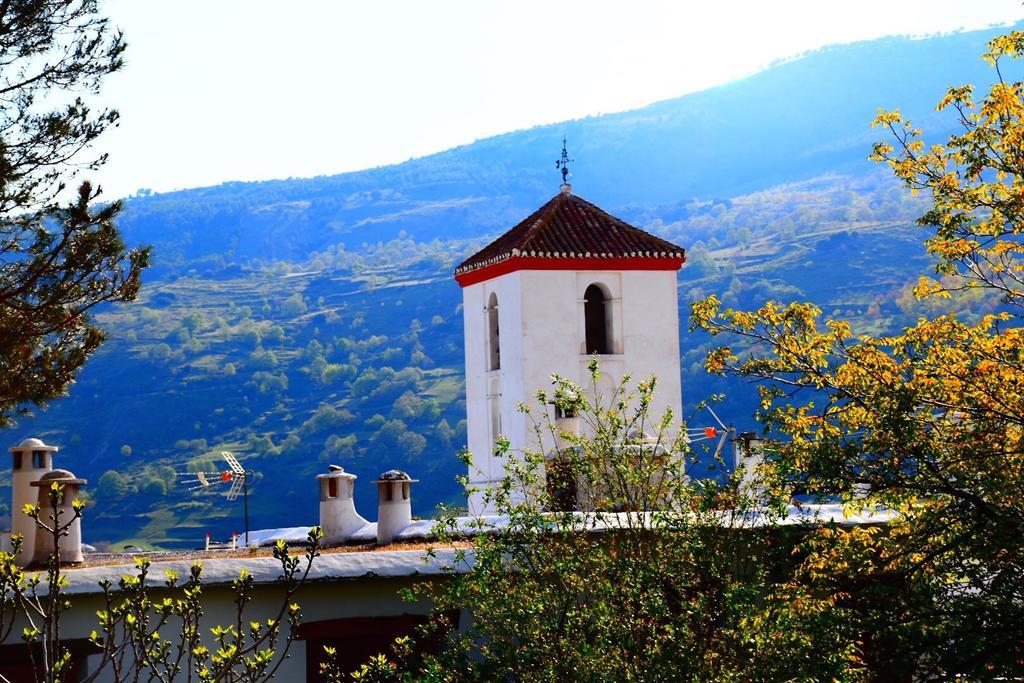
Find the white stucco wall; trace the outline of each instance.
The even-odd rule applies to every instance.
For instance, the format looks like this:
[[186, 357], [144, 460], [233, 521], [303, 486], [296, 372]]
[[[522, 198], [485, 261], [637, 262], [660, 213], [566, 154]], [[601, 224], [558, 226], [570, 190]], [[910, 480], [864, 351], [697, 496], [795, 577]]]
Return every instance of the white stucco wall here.
[[[445, 578], [453, 571], [466, 571], [472, 563], [472, 551], [464, 561], [458, 560], [454, 550], [442, 548], [431, 558], [422, 550], [328, 553], [316, 558], [307, 584], [300, 589], [293, 600], [302, 606], [303, 623], [354, 617], [387, 617], [405, 614], [427, 614], [431, 606], [425, 601], [407, 602], [401, 593], [423, 578]], [[205, 646], [215, 648], [208, 626], [234, 624], [236, 611], [230, 584], [243, 569], [253, 576], [255, 583], [252, 601], [246, 606], [245, 621], [266, 619], [275, 616], [282, 603], [284, 590], [278, 579], [281, 575], [280, 561], [265, 557], [208, 558], [201, 561], [204, 571], [202, 636]], [[69, 585], [64, 591], [71, 604], [60, 620], [62, 637], [68, 640], [85, 639], [98, 625], [97, 611], [105, 607], [99, 586], [100, 580], [109, 580], [115, 587], [123, 575], [137, 576], [138, 571], [133, 563], [70, 569], [65, 573]], [[295, 642], [277, 674], [276, 681], [306, 681], [306, 643], [300, 640]], [[173, 570], [181, 577], [187, 577], [193, 560], [154, 561], [150, 569], [151, 596], [157, 599], [167, 594], [161, 587], [167, 570]], [[172, 636], [179, 624], [173, 620], [162, 632], [165, 637]], [[109, 666], [97, 680], [114, 681]], [[19, 616], [12, 634], [18, 634], [26, 622]], [[89, 661], [89, 670], [93, 672], [100, 658], [92, 656]], [[13, 635], [5, 645], [21, 642]]]
[[[551, 389], [551, 373], [558, 373], [592, 390], [587, 367], [590, 356], [585, 355], [584, 292], [589, 285], [599, 282], [611, 297], [612, 354], [599, 357], [604, 377], [597, 394], [606, 397], [626, 372], [636, 381], [655, 374], [660, 384], [653, 409], [658, 416], [668, 406], [681, 418], [681, 391], [676, 271], [616, 271], [522, 270], [463, 288], [465, 338], [468, 445], [476, 463], [469, 473], [471, 482], [478, 487], [500, 481], [504, 473], [502, 463], [493, 457], [494, 433], [490, 402], [498, 401], [501, 431], [509, 440], [513, 453], [537, 447], [532, 438], [529, 419], [516, 408], [521, 402], [533, 406], [538, 389]], [[501, 369], [487, 371], [488, 328], [485, 309], [492, 293], [498, 297]], [[469, 499], [470, 514], [492, 513], [477, 494]]]

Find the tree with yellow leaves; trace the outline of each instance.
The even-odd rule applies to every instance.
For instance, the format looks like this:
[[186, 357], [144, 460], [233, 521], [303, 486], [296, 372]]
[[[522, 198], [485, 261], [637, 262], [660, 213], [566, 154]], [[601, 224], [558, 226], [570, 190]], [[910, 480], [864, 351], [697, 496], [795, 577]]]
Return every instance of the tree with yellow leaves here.
[[714, 335], [740, 337], [748, 342], [709, 353], [707, 369], [760, 380], [763, 424], [779, 441], [776, 454], [765, 465], [764, 476], [780, 491], [801, 489], [842, 496], [851, 509], [889, 508], [898, 514], [884, 531], [826, 529], [810, 535], [802, 547], [806, 557], [798, 574], [777, 592], [768, 605], [791, 611], [797, 631], [803, 615], [828, 613], [851, 644], [848, 666], [868, 678], [983, 679], [1024, 676], [1024, 326], [1024, 84], [1005, 78], [1006, 65], [1024, 55], [1024, 31], [992, 39], [984, 58], [993, 66], [996, 83], [980, 98], [971, 86], [951, 87], [937, 109], [955, 113], [961, 129], [944, 144], [926, 145], [920, 132], [897, 111], [881, 111], [874, 124], [890, 130], [892, 141], [875, 144], [872, 159], [887, 164], [912, 192], [930, 192], [933, 207], [917, 222], [929, 234], [925, 245], [937, 261], [935, 278], [921, 278], [915, 296], [957, 298], [969, 290], [985, 290], [1002, 298], [1001, 312], [968, 324], [953, 314], [927, 319], [888, 337], [855, 336], [848, 323], [822, 319], [821, 310], [810, 304], [766, 304], [757, 311], [723, 310], [715, 296], [693, 305], [691, 324]]

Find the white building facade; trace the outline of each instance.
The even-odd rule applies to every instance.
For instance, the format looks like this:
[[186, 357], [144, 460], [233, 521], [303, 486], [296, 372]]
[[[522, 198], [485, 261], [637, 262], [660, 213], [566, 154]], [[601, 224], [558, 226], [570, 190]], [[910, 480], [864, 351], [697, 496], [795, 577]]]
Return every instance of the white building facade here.
[[[527, 219], [459, 266], [454, 275], [463, 289], [468, 446], [475, 461], [468, 474], [472, 487], [481, 489], [468, 500], [470, 514], [493, 513], [484, 502], [483, 490], [503, 480], [505, 461], [494, 456], [494, 446], [499, 434], [508, 439], [513, 457], [525, 449], [552, 449], [554, 444], [536, 444], [529, 417], [518, 409], [519, 404], [535, 405], [537, 391], [551, 389], [553, 372], [568, 378], [600, 397], [608, 397], [626, 373], [636, 381], [654, 375], [660, 383], [652, 410], [657, 415], [670, 408], [681, 418], [681, 393], [677, 272], [686, 258], [683, 249], [629, 225], [573, 194], [566, 184], [561, 193]], [[603, 373], [599, 386], [593, 388], [587, 364], [596, 357]]]

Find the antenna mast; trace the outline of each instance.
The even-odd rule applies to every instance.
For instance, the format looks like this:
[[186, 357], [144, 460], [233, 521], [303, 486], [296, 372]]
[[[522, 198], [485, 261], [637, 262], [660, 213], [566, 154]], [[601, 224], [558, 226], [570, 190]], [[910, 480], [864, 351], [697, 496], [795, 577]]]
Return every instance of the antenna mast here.
[[231, 486], [225, 495], [227, 501], [235, 501], [241, 493], [243, 497], [244, 515], [245, 542], [248, 546], [249, 538], [248, 490], [248, 478], [252, 473], [245, 470], [233, 454], [222, 450], [221, 455], [230, 469], [219, 472], [190, 472], [180, 473], [188, 491], [202, 490], [230, 482]]
[[708, 440], [720, 437], [715, 450], [713, 457], [717, 459], [721, 454], [727, 442], [730, 438], [735, 436], [735, 430], [732, 426], [727, 427], [708, 404], [704, 402], [703, 407], [708, 410], [718, 424], [719, 428], [712, 426], [694, 428], [690, 427], [686, 429], [686, 438], [688, 443], [694, 443], [699, 441]]
[[235, 501], [241, 492], [243, 496], [245, 541], [247, 547], [249, 543], [248, 489], [247, 482], [249, 473], [243, 468], [233, 454], [229, 452], [223, 451], [221, 455], [229, 465], [232, 475], [232, 485], [225, 497], [229, 501]]

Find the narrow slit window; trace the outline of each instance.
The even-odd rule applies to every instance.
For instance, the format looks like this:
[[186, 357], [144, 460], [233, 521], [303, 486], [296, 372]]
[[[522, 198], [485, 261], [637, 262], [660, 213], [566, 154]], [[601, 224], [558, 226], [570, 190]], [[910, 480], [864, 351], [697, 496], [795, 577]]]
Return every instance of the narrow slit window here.
[[497, 294], [491, 293], [486, 311], [488, 338], [488, 370], [492, 371], [500, 369], [500, 333]]
[[337, 481], [334, 477], [328, 480], [328, 498], [337, 498]]
[[587, 355], [602, 355], [611, 353], [608, 331], [609, 314], [608, 314], [609, 300], [602, 288], [596, 284], [591, 284], [584, 292], [585, 346]]
[[498, 396], [493, 396], [488, 398], [490, 417], [490, 439], [491, 443], [495, 443], [501, 433], [501, 416], [499, 398]]

